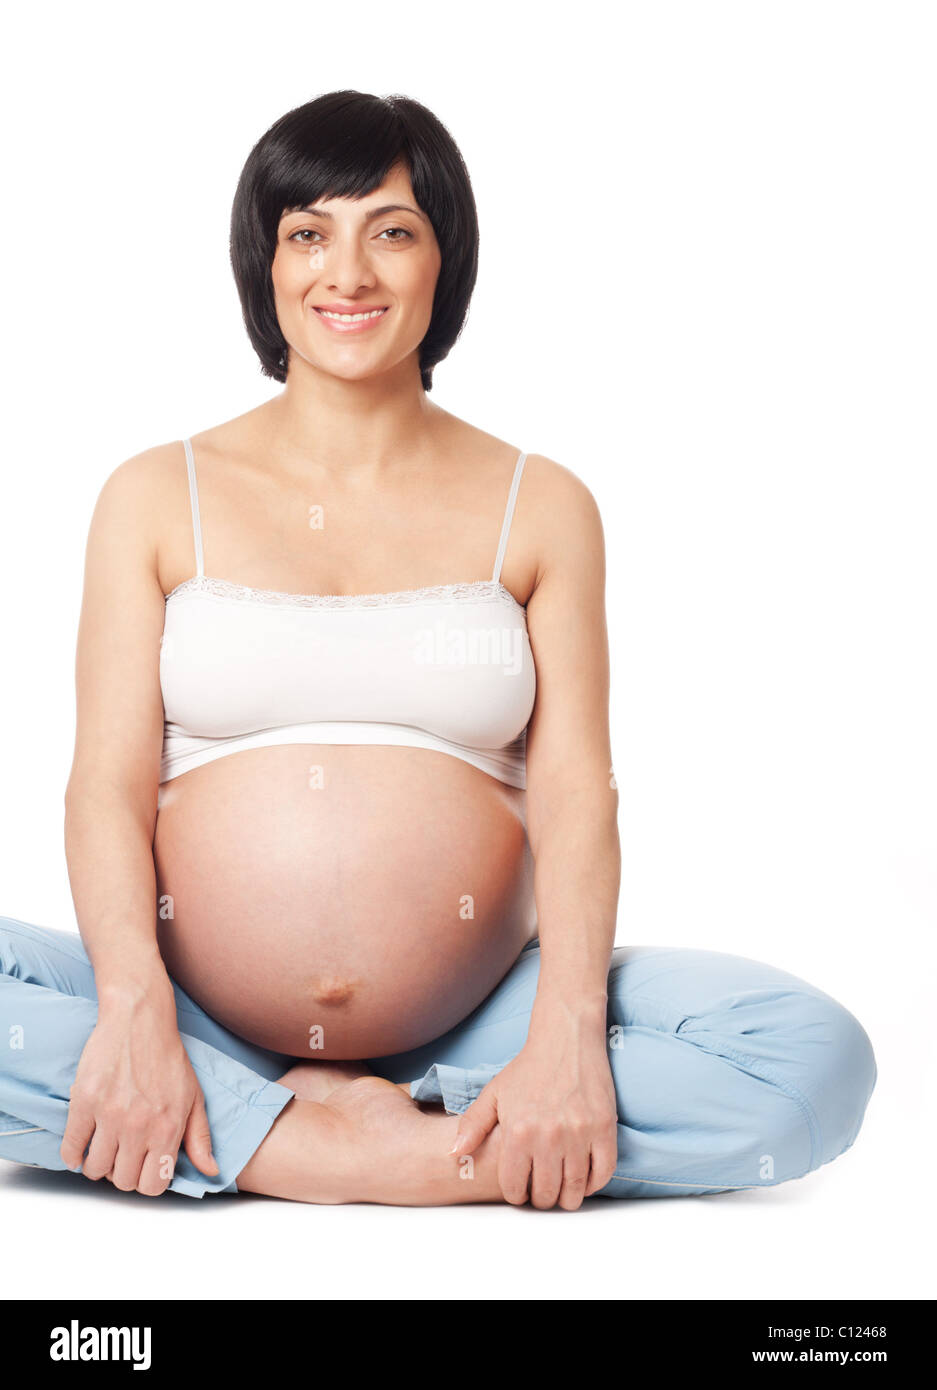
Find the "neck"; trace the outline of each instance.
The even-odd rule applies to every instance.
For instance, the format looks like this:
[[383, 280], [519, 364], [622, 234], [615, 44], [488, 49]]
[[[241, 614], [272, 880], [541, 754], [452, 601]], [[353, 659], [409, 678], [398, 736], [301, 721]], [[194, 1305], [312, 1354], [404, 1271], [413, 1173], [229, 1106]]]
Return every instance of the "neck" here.
[[424, 392], [415, 355], [388, 372], [365, 379], [349, 380], [321, 371], [294, 355], [286, 385], [280, 395], [262, 408], [262, 423], [265, 434], [265, 451], [281, 460], [284, 471], [304, 472], [313, 460], [318, 468], [368, 482], [395, 470], [403, 461], [411, 465], [429, 453], [444, 421], [452, 417], [431, 402]]

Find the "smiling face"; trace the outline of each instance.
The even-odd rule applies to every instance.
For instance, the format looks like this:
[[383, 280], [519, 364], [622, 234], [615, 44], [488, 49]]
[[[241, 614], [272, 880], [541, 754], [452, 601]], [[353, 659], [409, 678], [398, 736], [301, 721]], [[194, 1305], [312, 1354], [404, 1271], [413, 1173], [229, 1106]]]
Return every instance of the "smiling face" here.
[[288, 363], [292, 366], [298, 357], [321, 371], [350, 380], [361, 379], [389, 369], [416, 352], [429, 327], [442, 256], [431, 223], [416, 203], [407, 170], [397, 167], [380, 187], [361, 199], [335, 198], [322, 200], [302, 210], [283, 213], [271, 273], [277, 318], [289, 348]]

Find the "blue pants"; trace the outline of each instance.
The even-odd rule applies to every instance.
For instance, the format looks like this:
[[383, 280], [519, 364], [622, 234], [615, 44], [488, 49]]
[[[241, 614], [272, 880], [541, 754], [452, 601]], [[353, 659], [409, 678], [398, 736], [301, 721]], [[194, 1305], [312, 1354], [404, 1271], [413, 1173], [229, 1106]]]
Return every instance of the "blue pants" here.
[[[618, 1103], [618, 1165], [602, 1196], [625, 1198], [694, 1195], [773, 1185], [804, 1175], [842, 1154], [855, 1140], [878, 1074], [870, 1040], [855, 1017], [826, 993], [787, 972], [747, 958], [702, 949], [628, 945], [614, 950], [608, 980], [608, 1050]], [[93, 970], [78, 935], [0, 917], [0, 1157], [49, 1169], [64, 1169], [59, 1150], [65, 1129], [69, 1092], [82, 1051], [97, 1018]], [[180, 1151], [170, 1189], [193, 1196], [237, 1189], [235, 1180], [294, 1093], [276, 1081], [297, 1060], [252, 1045], [224, 1028], [174, 983], [179, 1031], [204, 1095], [219, 1176], [207, 1178]], [[442, 1103], [450, 1114], [465, 1110], [485, 1085], [523, 1046], [538, 977], [540, 953], [537, 943], [527, 947], [488, 998], [444, 1037], [408, 1053], [366, 1060], [376, 1073], [394, 1082], [409, 1082], [414, 1099]]]

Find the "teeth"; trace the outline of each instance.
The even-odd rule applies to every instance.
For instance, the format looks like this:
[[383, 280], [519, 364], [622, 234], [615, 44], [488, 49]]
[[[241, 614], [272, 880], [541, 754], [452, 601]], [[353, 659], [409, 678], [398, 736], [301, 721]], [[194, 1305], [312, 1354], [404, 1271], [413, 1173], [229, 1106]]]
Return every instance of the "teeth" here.
[[362, 321], [366, 319], [379, 317], [384, 311], [384, 309], [378, 309], [369, 313], [346, 314], [340, 313], [335, 313], [319, 309], [321, 310], [317, 311], [323, 316], [338, 321], [347, 323]]

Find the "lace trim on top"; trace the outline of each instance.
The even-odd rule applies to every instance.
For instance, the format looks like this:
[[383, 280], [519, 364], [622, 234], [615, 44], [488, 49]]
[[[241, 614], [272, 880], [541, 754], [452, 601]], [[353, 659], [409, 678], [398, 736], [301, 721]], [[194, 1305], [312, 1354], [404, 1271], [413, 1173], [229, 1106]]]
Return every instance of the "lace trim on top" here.
[[507, 601], [525, 611], [506, 587], [497, 580], [463, 582], [381, 593], [346, 595], [312, 594], [308, 595], [254, 588], [202, 575], [182, 582], [165, 597], [167, 601], [175, 596], [191, 592], [205, 592], [219, 597], [274, 605], [313, 608], [353, 609], [408, 605], [436, 601], [441, 602], [468, 599], [475, 601]]

